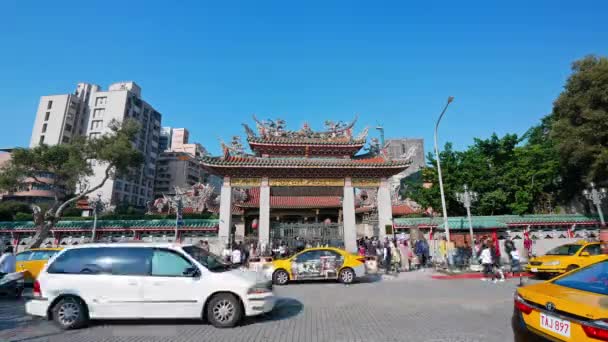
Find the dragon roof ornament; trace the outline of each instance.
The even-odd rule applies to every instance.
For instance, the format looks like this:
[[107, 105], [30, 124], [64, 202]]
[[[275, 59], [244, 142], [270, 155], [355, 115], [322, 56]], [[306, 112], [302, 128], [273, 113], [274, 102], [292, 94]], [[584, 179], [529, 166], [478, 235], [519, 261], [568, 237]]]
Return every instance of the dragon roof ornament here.
[[[291, 131], [286, 128], [286, 121], [279, 118], [275, 119], [259, 120], [254, 113], [253, 118], [256, 123], [257, 133], [247, 125], [243, 124], [247, 135], [249, 139], [260, 137], [265, 138], [279, 137], [288, 138], [328, 139], [329, 140], [339, 138], [353, 139], [353, 135], [352, 130], [358, 119], [358, 115], [350, 122], [326, 120], [324, 123], [325, 130], [316, 132], [312, 130], [308, 123], [304, 123], [301, 129], [296, 131]], [[368, 129], [366, 128], [362, 133], [355, 137], [356, 140], [364, 140], [367, 136]]]

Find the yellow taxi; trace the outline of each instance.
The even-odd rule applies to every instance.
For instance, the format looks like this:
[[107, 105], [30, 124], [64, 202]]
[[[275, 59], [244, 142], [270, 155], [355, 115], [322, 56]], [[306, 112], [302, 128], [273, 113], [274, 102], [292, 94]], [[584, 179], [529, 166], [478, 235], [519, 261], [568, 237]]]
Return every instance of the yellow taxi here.
[[594, 341], [608, 341], [608, 259], [567, 273], [548, 281], [518, 288], [515, 294], [512, 325], [515, 336], [515, 341], [529, 341], [534, 335], [542, 337], [551, 341], [573, 341], [577, 342]]
[[277, 285], [285, 285], [291, 280], [320, 280], [327, 279], [338, 280], [343, 283], [348, 284], [365, 275], [365, 258], [348, 252], [341, 249], [329, 247], [319, 247], [306, 249], [288, 258], [275, 260], [272, 263], [273, 268], [272, 277], [273, 283]]
[[574, 243], [561, 245], [549, 251], [542, 256], [531, 258], [526, 266], [526, 271], [536, 274], [547, 274], [551, 275], [560, 274], [606, 259], [608, 259], [608, 255], [602, 254], [601, 247], [599, 242], [589, 242], [582, 240]]
[[49, 259], [58, 252], [62, 248], [36, 248], [21, 252], [16, 255], [16, 272], [24, 272], [24, 280], [27, 282], [33, 282], [36, 278]]

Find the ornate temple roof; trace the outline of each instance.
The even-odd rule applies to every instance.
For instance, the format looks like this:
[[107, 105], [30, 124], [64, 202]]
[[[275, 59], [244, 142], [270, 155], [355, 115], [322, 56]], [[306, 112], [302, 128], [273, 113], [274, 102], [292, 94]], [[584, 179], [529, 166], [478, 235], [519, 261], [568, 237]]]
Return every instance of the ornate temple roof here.
[[309, 177], [315, 178], [328, 177], [389, 177], [406, 169], [410, 164], [410, 160], [391, 160], [381, 156], [360, 159], [332, 158], [267, 158], [248, 156], [236, 157], [228, 156], [224, 158], [218, 157], [203, 157], [201, 161], [204, 167], [214, 173], [224, 176], [247, 177], [282, 177], [286, 178]]
[[286, 129], [286, 122], [281, 119], [258, 120], [254, 115], [253, 119], [256, 123], [257, 133], [247, 125], [243, 124], [247, 134], [247, 140], [253, 152], [259, 156], [323, 156], [335, 156], [339, 157], [355, 155], [366, 143], [367, 129], [355, 137], [352, 130], [358, 118], [349, 123], [329, 121], [324, 122], [325, 131], [313, 131], [306, 122], [300, 130], [295, 131]]
[[252, 154], [245, 153], [239, 136], [234, 137], [229, 145], [222, 143], [223, 155], [219, 157], [205, 156], [201, 158], [202, 165], [211, 172], [223, 176], [248, 177], [274, 177], [289, 178], [306, 177], [310, 178], [329, 177], [339, 178], [346, 177], [389, 177], [406, 169], [410, 164], [411, 160], [390, 160], [375, 144], [365, 156], [355, 156], [366, 143], [368, 128], [356, 137], [352, 133], [356, 118], [351, 123], [325, 121], [325, 131], [314, 131], [306, 124], [298, 131], [287, 130], [285, 121], [281, 119], [260, 121], [254, 116], [257, 127], [257, 133], [244, 124]]

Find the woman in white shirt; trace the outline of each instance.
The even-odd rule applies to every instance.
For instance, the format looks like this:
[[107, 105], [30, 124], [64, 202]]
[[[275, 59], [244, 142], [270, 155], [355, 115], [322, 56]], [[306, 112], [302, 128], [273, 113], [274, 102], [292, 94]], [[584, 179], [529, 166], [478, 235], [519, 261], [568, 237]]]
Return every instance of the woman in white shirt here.
[[490, 273], [492, 278], [491, 280], [495, 282], [496, 282], [495, 276], [493, 270], [493, 263], [492, 256], [490, 248], [486, 245], [483, 249], [480, 256], [481, 262], [483, 266], [484, 278], [481, 279], [484, 281], [489, 281], [488, 276]]

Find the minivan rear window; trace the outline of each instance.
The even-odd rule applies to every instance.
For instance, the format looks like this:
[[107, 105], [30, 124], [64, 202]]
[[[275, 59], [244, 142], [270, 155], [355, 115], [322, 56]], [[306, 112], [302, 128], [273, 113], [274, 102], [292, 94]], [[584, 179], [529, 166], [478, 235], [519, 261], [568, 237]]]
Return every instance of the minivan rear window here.
[[70, 249], [59, 255], [49, 267], [47, 273], [73, 274], [101, 274], [124, 275], [149, 275], [151, 269], [152, 249], [146, 248], [114, 247], [103, 247], [101, 248], [80, 248]]

